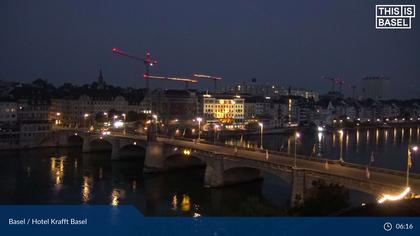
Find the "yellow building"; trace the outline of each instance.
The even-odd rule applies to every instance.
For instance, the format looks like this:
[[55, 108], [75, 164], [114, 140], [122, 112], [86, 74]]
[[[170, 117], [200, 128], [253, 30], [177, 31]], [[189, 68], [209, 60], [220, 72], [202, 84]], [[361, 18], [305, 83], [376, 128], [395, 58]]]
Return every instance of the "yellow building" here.
[[214, 97], [206, 93], [203, 97], [203, 113], [206, 120], [210, 121], [219, 122], [223, 124], [230, 125], [238, 125], [243, 124], [244, 120], [244, 99], [238, 96], [228, 97]]

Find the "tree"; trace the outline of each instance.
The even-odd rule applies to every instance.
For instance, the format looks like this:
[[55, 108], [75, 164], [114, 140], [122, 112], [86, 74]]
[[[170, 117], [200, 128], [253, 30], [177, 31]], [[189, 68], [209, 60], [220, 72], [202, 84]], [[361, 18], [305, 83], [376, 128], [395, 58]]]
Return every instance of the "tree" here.
[[317, 180], [312, 182], [313, 187], [308, 190], [302, 204], [291, 211], [300, 215], [328, 215], [340, 210], [344, 209], [350, 205], [349, 200], [349, 191], [342, 186], [337, 184], [332, 183], [328, 184], [323, 180]]

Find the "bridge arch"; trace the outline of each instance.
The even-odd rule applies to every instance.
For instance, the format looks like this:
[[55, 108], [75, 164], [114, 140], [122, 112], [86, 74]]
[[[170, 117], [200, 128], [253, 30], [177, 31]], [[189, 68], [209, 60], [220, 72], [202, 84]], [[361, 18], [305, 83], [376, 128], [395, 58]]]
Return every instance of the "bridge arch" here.
[[201, 167], [206, 166], [206, 162], [201, 158], [197, 155], [192, 154], [188, 155], [185, 155], [182, 151], [179, 151], [171, 153], [165, 157], [164, 162], [165, 169], [185, 168], [194, 167]]
[[67, 142], [69, 146], [81, 146], [83, 145], [83, 141], [84, 141], [82, 136], [73, 134], [74, 135], [69, 135], [67, 138]]
[[90, 152], [108, 151], [112, 151], [112, 142], [108, 140], [104, 139], [94, 139], [89, 142]]
[[134, 144], [127, 144], [119, 148], [118, 153], [120, 158], [131, 158], [129, 159], [136, 158], [136, 159], [139, 158], [144, 159], [146, 154], [146, 147], [139, 145], [132, 143]]

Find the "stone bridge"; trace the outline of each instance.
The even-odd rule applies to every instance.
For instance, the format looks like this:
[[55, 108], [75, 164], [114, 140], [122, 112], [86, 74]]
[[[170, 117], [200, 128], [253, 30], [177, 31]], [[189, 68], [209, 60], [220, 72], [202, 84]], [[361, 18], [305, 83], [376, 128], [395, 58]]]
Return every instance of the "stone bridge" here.
[[[223, 146], [195, 143], [190, 141], [186, 141], [161, 138], [155, 141], [147, 141], [146, 136], [136, 135], [103, 135], [88, 133], [62, 132], [56, 135], [57, 145], [62, 146], [71, 145], [70, 139], [78, 139], [84, 152], [111, 151], [111, 160], [121, 160], [129, 156], [136, 158], [144, 158], [144, 172], [159, 172], [171, 169], [195, 166], [205, 166], [204, 187], [220, 187], [254, 180], [262, 178], [262, 172], [267, 172], [276, 175], [292, 186], [292, 199], [303, 199], [306, 190], [311, 186], [313, 180], [322, 179], [329, 183], [337, 183], [351, 189], [375, 195], [400, 192], [404, 187], [404, 176], [401, 172], [391, 171], [371, 171], [371, 178], [365, 177], [365, 170], [356, 165], [350, 166], [341, 165], [333, 161], [328, 161], [329, 167], [318, 161], [299, 160], [299, 168], [293, 168], [291, 157], [280, 157], [266, 158], [265, 153], [244, 151], [239, 151]], [[420, 181], [417, 175], [412, 181], [412, 188], [417, 194], [420, 187]]]

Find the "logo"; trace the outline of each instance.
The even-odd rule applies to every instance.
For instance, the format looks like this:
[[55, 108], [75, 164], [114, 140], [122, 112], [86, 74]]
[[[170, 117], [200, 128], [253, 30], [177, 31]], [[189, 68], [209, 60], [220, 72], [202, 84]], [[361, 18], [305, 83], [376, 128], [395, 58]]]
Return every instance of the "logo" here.
[[415, 18], [415, 5], [376, 5], [376, 12], [375, 16], [376, 22], [376, 29], [411, 29], [412, 18]]

